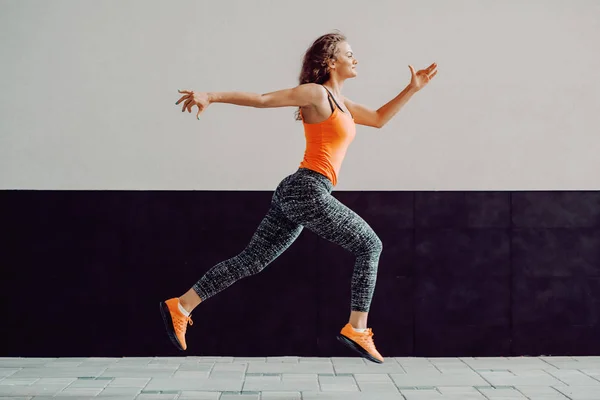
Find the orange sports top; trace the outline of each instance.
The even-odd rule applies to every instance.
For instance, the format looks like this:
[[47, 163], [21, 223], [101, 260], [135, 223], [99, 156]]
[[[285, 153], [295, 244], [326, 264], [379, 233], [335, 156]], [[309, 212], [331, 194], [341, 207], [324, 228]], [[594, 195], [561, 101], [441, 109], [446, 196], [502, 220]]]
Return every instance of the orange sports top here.
[[[329, 103], [332, 109], [332, 113], [328, 119], [323, 122], [311, 124], [303, 121], [305, 131], [306, 147], [303, 160], [299, 167], [313, 170], [322, 174], [329, 178], [335, 187], [337, 183], [337, 178], [348, 147], [355, 137], [356, 133], [356, 128], [354, 120], [352, 116], [341, 109], [339, 105], [327, 88], [323, 86], [327, 90]], [[334, 108], [331, 102], [332, 98], [337, 107]]]

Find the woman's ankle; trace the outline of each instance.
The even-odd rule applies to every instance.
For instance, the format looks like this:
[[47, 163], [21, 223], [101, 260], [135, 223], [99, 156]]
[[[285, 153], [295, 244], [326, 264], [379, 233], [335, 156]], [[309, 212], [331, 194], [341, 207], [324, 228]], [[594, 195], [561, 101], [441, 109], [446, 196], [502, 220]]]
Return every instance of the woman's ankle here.
[[368, 313], [364, 312], [352, 311], [350, 315], [349, 322], [353, 328], [358, 329], [366, 329], [367, 327], [367, 323]]
[[187, 311], [191, 313], [201, 302], [201, 300], [197, 293], [192, 289], [191, 289], [183, 295], [179, 297], [179, 301], [182, 307]]

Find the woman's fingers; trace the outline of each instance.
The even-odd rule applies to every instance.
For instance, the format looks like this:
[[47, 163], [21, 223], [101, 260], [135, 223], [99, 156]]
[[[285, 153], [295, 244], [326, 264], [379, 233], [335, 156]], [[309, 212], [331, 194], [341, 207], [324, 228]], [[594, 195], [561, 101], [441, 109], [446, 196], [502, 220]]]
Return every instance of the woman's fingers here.
[[175, 104], [177, 105], [183, 100], [191, 96], [193, 96], [194, 91], [182, 90], [178, 90], [179, 93], [184, 93], [184, 94]]
[[190, 108], [189, 104], [193, 102], [193, 98], [188, 99], [186, 102], [185, 102], [183, 106], [182, 111], [183, 113], [189, 106]]
[[189, 95], [187, 95], [182, 97], [174, 104], [178, 105], [180, 102], [189, 97]]
[[193, 91], [181, 90], [177, 92], [185, 94], [176, 102], [176, 106], [182, 102], [183, 102], [182, 108], [182, 112], [189, 111], [187, 112], [191, 113], [194, 106], [198, 106], [198, 112], [196, 116], [198, 120], [200, 115], [204, 110], [205, 106], [209, 104], [207, 103], [203, 93], [196, 93]]

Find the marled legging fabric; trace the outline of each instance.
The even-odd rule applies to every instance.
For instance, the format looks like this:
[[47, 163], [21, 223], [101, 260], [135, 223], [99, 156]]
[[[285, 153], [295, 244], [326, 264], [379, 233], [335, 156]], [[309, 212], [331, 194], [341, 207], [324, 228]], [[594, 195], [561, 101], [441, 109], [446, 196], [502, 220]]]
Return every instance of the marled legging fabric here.
[[332, 196], [333, 185], [330, 180], [323, 175], [308, 169], [301, 169], [283, 179], [276, 189], [272, 199], [271, 207], [255, 232], [246, 248], [239, 254], [212, 267], [193, 287], [203, 301], [223, 290], [238, 280], [260, 272], [287, 249], [300, 234], [304, 227], [353, 253], [356, 258], [351, 284], [351, 311], [368, 312], [375, 287], [379, 259], [382, 248], [382, 242], [367, 223], [359, 216]]

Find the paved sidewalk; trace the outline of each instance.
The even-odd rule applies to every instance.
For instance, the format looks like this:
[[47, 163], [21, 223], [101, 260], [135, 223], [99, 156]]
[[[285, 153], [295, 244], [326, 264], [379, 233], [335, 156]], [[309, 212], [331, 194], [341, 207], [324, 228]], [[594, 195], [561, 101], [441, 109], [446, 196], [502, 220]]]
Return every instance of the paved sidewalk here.
[[503, 358], [387, 358], [385, 364], [375, 364], [359, 358], [310, 358], [288, 357], [248, 358], [220, 357], [186, 357], [168, 358], [0, 358], [0, 399], [86, 399], [93, 398], [128, 399], [269, 400], [345, 400], [362, 399], [385, 400], [395, 399], [418, 400], [432, 399], [473, 400], [529, 399], [534, 400], [600, 400], [600, 357], [525, 357]]

